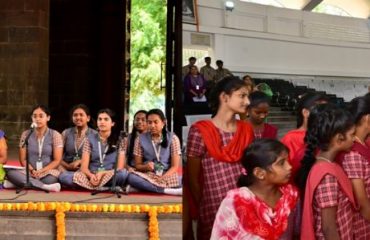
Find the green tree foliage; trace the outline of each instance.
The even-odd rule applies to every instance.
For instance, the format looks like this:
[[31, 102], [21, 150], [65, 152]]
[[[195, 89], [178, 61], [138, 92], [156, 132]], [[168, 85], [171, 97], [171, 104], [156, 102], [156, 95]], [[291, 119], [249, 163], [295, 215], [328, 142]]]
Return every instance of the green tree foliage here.
[[[131, 13], [131, 70], [130, 115], [140, 109], [159, 108], [163, 108], [163, 97], [164, 91], [160, 89], [160, 80], [162, 71], [163, 85], [165, 81], [164, 69], [166, 57], [165, 53], [166, 49], [166, 15], [167, 11], [166, 4], [166, 0], [132, 0], [131, 5], [132, 6]], [[161, 63], [163, 64], [162, 70]]]

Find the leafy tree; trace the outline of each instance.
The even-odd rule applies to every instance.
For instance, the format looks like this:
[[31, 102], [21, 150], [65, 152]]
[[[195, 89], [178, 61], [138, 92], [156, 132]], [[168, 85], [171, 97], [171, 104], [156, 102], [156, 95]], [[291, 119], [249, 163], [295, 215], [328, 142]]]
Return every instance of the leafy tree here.
[[132, 6], [131, 13], [131, 81], [130, 104], [130, 116], [139, 109], [163, 108], [164, 104], [164, 91], [160, 89], [160, 79], [162, 73], [162, 85], [165, 81], [164, 69], [166, 58], [166, 37], [167, 5], [166, 0], [132, 0], [131, 5]]

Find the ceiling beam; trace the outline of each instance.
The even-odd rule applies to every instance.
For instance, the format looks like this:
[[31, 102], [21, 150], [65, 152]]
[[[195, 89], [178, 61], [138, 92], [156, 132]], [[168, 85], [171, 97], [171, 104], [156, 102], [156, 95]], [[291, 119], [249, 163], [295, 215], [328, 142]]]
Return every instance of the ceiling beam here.
[[310, 1], [304, 6], [302, 10], [307, 11], [312, 11], [316, 6], [320, 4], [323, 0], [312, 0]]

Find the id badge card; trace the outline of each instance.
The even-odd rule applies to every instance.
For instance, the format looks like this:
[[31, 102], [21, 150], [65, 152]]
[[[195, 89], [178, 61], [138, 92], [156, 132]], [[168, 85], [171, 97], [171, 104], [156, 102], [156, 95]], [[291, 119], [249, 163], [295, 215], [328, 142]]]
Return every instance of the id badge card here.
[[158, 176], [162, 176], [163, 174], [163, 169], [159, 169], [155, 171], [155, 174]]
[[43, 162], [41, 161], [37, 161], [36, 164], [36, 169], [37, 171], [42, 169], [43, 167]]
[[73, 159], [73, 161], [80, 160], [80, 156], [79, 155], [75, 155]]
[[98, 172], [105, 171], [105, 168], [103, 166], [98, 168]]
[[199, 90], [200, 89], [199, 85], [196, 85], [196, 90]]

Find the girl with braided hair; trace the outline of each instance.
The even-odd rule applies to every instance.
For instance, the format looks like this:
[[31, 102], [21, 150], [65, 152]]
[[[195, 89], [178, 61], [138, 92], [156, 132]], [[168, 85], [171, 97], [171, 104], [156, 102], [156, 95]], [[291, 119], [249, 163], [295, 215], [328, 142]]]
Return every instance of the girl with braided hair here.
[[324, 103], [327, 103], [328, 101], [327, 97], [324, 95], [316, 93], [305, 93], [300, 99], [297, 104], [296, 108], [297, 120], [297, 128], [290, 131], [281, 139], [281, 142], [286, 145], [289, 149], [289, 161], [292, 166], [292, 179], [293, 181], [300, 166], [300, 163], [303, 157], [305, 152], [305, 148], [304, 137], [306, 133], [307, 127], [307, 123], [310, 112], [313, 106]]
[[354, 123], [349, 112], [328, 104], [322, 104], [313, 108], [308, 119], [308, 129], [305, 137], [306, 151], [296, 178], [297, 184], [304, 193], [304, 200], [301, 239], [353, 239], [353, 220], [355, 204], [350, 181], [340, 166], [335, 161], [338, 153], [342, 151], [348, 151], [352, 146], [354, 139]]

